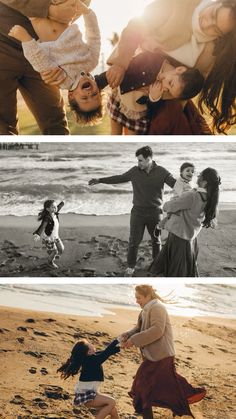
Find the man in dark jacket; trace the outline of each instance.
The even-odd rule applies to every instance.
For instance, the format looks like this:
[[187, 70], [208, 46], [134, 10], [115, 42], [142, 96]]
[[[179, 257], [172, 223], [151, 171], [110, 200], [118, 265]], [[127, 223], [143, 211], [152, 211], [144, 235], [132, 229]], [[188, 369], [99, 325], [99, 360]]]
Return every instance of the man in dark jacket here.
[[[35, 33], [28, 17], [48, 17], [58, 19], [63, 18], [63, 9], [60, 17], [60, 5], [55, 6], [51, 4], [51, 0], [0, 0], [0, 135], [17, 135], [17, 90], [20, 91], [27, 105], [34, 116], [42, 133], [46, 135], [65, 135], [69, 134], [67, 122], [63, 105], [63, 100], [58, 88], [54, 86], [50, 86], [45, 84], [38, 73], [34, 71], [32, 67], [24, 57], [20, 43], [8, 35], [9, 30], [16, 24], [22, 25], [35, 39], [39, 39]], [[63, 8], [67, 5], [64, 2]]]
[[166, 184], [172, 188], [176, 181], [170, 173], [163, 167], [157, 165], [153, 159], [153, 154], [152, 150], [149, 146], [145, 146], [136, 151], [136, 156], [138, 160], [138, 166], [134, 166], [124, 174], [90, 180], [89, 185], [95, 185], [100, 183], [109, 184], [116, 184], [128, 182], [132, 182], [133, 192], [133, 207], [131, 212], [130, 225], [130, 233], [127, 260], [127, 266], [125, 276], [132, 276], [134, 272], [137, 259], [138, 249], [143, 237], [146, 226], [151, 238], [152, 244], [152, 254], [153, 258], [158, 254], [161, 248], [161, 232], [156, 226], [160, 221], [162, 209], [164, 185]]

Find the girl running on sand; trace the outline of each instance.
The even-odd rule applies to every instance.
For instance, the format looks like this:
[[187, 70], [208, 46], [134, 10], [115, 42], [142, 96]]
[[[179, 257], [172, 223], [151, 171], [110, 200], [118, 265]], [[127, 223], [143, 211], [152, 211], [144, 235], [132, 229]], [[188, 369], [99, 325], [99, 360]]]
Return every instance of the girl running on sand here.
[[61, 377], [65, 379], [75, 375], [80, 371], [80, 377], [75, 388], [75, 392], [74, 405], [84, 405], [89, 408], [93, 408], [98, 409], [98, 413], [96, 415], [96, 419], [105, 419], [109, 414], [111, 419], [119, 419], [118, 413], [115, 404], [115, 400], [111, 397], [107, 395], [99, 393], [100, 384], [104, 381], [104, 376], [102, 364], [111, 356], [119, 352], [120, 352], [119, 342], [117, 338], [109, 344], [103, 351], [96, 351], [93, 345], [87, 340], [84, 339], [77, 342], [74, 346], [68, 359], [57, 371], [61, 373]]
[[42, 236], [42, 241], [43, 245], [46, 249], [49, 256], [49, 261], [50, 265], [54, 268], [58, 268], [55, 262], [55, 259], [58, 259], [64, 250], [64, 246], [59, 236], [59, 219], [58, 215], [60, 210], [64, 205], [64, 202], [62, 202], [57, 206], [54, 200], [46, 200], [44, 203], [44, 208], [39, 212], [38, 217], [38, 221], [41, 221], [39, 228], [33, 233], [35, 241], [39, 241]]

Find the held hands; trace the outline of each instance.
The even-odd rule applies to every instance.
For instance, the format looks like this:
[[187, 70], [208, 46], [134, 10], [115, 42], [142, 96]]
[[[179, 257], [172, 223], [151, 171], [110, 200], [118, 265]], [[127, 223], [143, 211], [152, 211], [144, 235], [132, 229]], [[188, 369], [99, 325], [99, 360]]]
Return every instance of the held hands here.
[[40, 236], [38, 234], [34, 234], [33, 237], [35, 242], [38, 242], [40, 240]]
[[134, 346], [131, 340], [129, 338], [128, 340], [121, 343], [121, 348], [126, 349], [128, 349]]
[[100, 179], [94, 179], [96, 178], [89, 180], [88, 185], [89, 183], [89, 187], [90, 186], [96, 185], [100, 183], [99, 180]]
[[113, 64], [107, 71], [106, 73], [106, 77], [109, 85], [111, 88], [115, 88], [119, 86], [123, 80], [125, 73], [125, 69], [121, 66], [117, 64]]
[[45, 71], [41, 73], [40, 74], [42, 79], [45, 83], [49, 85], [60, 86], [60, 84], [64, 81], [66, 77], [66, 73], [61, 68], [57, 67], [54, 69]]
[[26, 29], [19, 25], [14, 25], [10, 30], [8, 34], [10, 36], [18, 40], [18, 41], [25, 42], [30, 41], [33, 39], [29, 33], [28, 33]]

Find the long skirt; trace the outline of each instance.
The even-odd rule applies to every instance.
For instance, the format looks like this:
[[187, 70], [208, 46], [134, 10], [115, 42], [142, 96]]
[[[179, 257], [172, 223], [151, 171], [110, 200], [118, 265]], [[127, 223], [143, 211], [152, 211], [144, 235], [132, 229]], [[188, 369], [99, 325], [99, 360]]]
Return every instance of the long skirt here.
[[203, 399], [206, 394], [206, 390], [203, 388], [195, 388], [183, 377], [177, 373], [175, 368], [174, 357], [169, 357], [162, 360], [154, 362], [145, 359], [139, 367], [133, 382], [132, 388], [129, 394], [133, 400], [133, 403], [136, 413], [142, 414], [144, 410], [149, 409], [153, 406], [164, 408], [168, 408], [172, 411], [174, 416], [188, 415], [194, 417], [190, 409], [189, 404], [195, 403]]
[[197, 239], [189, 241], [176, 236], [172, 233], [169, 233], [167, 240], [161, 251], [151, 264], [149, 268], [149, 272], [154, 276], [173, 277], [198, 277], [198, 271], [197, 262], [198, 250]]

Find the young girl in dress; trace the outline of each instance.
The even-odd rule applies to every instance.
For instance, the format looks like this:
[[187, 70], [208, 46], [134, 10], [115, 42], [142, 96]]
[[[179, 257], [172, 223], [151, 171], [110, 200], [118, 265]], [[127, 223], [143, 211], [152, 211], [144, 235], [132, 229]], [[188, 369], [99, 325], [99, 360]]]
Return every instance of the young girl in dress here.
[[72, 377], [80, 372], [80, 377], [75, 387], [75, 392], [74, 405], [84, 405], [89, 408], [93, 408], [98, 409], [98, 413], [96, 415], [96, 419], [105, 419], [108, 415], [112, 419], [119, 419], [118, 413], [115, 404], [115, 400], [111, 397], [107, 395], [99, 393], [100, 384], [104, 381], [104, 376], [102, 364], [111, 356], [119, 352], [120, 350], [118, 338], [110, 343], [103, 351], [96, 351], [93, 345], [87, 340], [84, 339], [77, 342], [74, 346], [68, 359], [57, 371], [61, 373], [61, 378], [66, 379], [72, 376]]
[[44, 208], [39, 212], [38, 217], [38, 221], [41, 221], [39, 228], [33, 233], [35, 241], [39, 241], [41, 236], [43, 245], [46, 249], [49, 256], [49, 262], [52, 267], [57, 268], [59, 267], [55, 264], [55, 259], [58, 259], [64, 250], [64, 246], [59, 236], [59, 216], [58, 216], [60, 209], [64, 206], [64, 202], [62, 202], [57, 206], [54, 200], [46, 200], [44, 203]]

